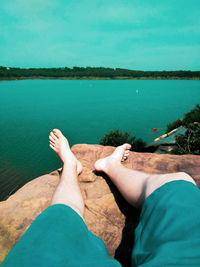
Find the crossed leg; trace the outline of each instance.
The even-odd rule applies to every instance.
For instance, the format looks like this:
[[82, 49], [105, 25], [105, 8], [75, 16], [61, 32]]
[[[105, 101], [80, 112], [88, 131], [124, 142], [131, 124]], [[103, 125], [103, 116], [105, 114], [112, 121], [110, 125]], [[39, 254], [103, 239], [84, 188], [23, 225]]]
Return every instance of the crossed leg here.
[[154, 190], [168, 182], [176, 180], [185, 180], [191, 182], [196, 185], [195, 181], [187, 174], [183, 172], [172, 173], [166, 174], [162, 174], [154, 175], [141, 172], [126, 168], [122, 165], [122, 161], [126, 159], [129, 155], [129, 149], [132, 147], [128, 144], [124, 144], [124, 145], [117, 147], [113, 153], [109, 156], [99, 160], [95, 164], [95, 168], [97, 171], [101, 171], [105, 172], [116, 186], [123, 196], [129, 203], [135, 207], [140, 208], [145, 200]]

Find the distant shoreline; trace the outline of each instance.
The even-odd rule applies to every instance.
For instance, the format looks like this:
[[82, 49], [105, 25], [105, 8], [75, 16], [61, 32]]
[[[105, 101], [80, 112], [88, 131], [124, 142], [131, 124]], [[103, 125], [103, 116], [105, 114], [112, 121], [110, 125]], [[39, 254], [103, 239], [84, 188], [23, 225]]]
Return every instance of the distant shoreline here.
[[74, 80], [180, 80], [200, 80], [200, 71], [181, 70], [171, 71], [151, 71], [133, 70], [117, 68], [91, 67], [76, 67], [68, 68], [70, 67], [56, 68], [20, 68], [6, 67], [0, 66], [0, 81], [19, 80], [28, 80], [39, 79], [43, 79]]
[[44, 77], [40, 76], [42, 77], [4, 77], [0, 77], [0, 81], [9, 81], [28, 80], [200, 80], [200, 77], [133, 77], [93, 77], [94, 76], [88, 77]]

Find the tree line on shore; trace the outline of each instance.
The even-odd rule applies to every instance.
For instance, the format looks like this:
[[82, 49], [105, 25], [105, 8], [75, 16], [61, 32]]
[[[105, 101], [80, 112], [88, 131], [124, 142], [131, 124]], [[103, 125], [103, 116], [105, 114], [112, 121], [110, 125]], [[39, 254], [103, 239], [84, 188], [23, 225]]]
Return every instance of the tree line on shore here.
[[70, 67], [56, 68], [15, 68], [0, 66], [0, 79], [10, 79], [14, 78], [18, 79], [23, 78], [49, 78], [47, 77], [54, 78], [80, 78], [80, 79], [84, 77], [88, 78], [92, 77], [101, 78], [111, 78], [109, 79], [122, 78], [136, 79], [145, 78], [157, 78], [164, 79], [162, 78], [171, 79], [176, 78], [181, 79], [188, 78], [192, 79], [196, 78], [200, 78], [200, 71], [179, 70], [175, 71], [149, 71], [133, 70], [118, 68], [91, 67], [76, 67], [68, 68]]

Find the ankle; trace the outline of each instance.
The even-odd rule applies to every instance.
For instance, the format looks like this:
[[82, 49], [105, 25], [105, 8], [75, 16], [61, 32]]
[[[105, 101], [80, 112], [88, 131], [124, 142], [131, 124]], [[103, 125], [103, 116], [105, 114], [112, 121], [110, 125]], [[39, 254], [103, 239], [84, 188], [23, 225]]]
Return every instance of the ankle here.
[[77, 169], [77, 161], [72, 161], [64, 160], [63, 163], [63, 169], [71, 170], [72, 171], [76, 171]]
[[113, 157], [108, 157], [110, 158], [106, 161], [105, 168], [104, 172], [106, 173], [110, 173], [111, 170], [112, 172], [113, 168], [115, 169], [122, 165], [120, 161]]

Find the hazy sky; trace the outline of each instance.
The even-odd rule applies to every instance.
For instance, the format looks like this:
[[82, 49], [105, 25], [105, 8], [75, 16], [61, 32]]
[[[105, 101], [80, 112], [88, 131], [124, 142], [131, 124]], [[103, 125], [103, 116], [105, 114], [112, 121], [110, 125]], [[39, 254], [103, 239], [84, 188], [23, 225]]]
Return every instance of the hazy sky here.
[[147, 70], [174, 70], [178, 69], [193, 70], [200, 70], [200, 0], [168, 0], [164, 1], [160, 0], [76, 0], [0, 0], [0, 66], [7, 66], [31, 67], [90, 66], [119, 67], [123, 68]]

